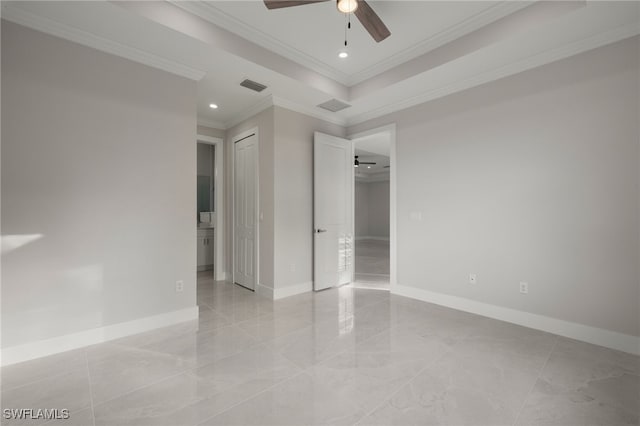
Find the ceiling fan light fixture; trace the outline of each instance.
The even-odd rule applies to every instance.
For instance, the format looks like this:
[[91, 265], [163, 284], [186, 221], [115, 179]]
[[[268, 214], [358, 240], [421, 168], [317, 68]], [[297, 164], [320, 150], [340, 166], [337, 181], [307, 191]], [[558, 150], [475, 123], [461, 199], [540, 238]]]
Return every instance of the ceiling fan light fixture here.
[[358, 156], [355, 156], [354, 163], [354, 167], [357, 167], [355, 168], [359, 167], [360, 161], [359, 163]]
[[355, 12], [355, 11], [358, 7], [358, 1], [356, 0], [337, 0], [337, 7], [339, 11], [346, 14]]

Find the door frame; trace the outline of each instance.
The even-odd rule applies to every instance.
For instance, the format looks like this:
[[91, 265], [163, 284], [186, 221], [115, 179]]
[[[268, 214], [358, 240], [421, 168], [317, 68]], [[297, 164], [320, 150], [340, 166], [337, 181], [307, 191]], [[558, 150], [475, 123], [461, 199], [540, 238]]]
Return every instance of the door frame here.
[[197, 134], [196, 143], [201, 143], [215, 146], [214, 182], [215, 192], [215, 210], [214, 247], [215, 251], [214, 266], [215, 280], [225, 280], [227, 275], [225, 268], [224, 231], [224, 142], [222, 138], [208, 136]]
[[[360, 132], [349, 134], [346, 138], [352, 140], [375, 134], [384, 133], [388, 133], [390, 138], [390, 219], [390, 285], [391, 289], [398, 284], [397, 281], [397, 198], [396, 149], [396, 124], [392, 123], [387, 125]], [[354, 198], [352, 201], [352, 226], [355, 232], [355, 187], [351, 194]], [[352, 184], [355, 186], [355, 178]], [[351, 280], [355, 280], [354, 276]]]
[[259, 266], [260, 242], [260, 206], [259, 202], [260, 198], [259, 154], [260, 150], [260, 144], [259, 131], [258, 127], [254, 127], [248, 130], [243, 131], [231, 137], [231, 224], [231, 256], [232, 260], [231, 265], [232, 269], [230, 274], [232, 283], [235, 283], [235, 266], [236, 262], [235, 253], [235, 144], [239, 141], [254, 134], [256, 138], [256, 144], [257, 150], [255, 158], [255, 222], [256, 226], [255, 233], [254, 256], [254, 267], [255, 275], [254, 292], [259, 288], [260, 274]]

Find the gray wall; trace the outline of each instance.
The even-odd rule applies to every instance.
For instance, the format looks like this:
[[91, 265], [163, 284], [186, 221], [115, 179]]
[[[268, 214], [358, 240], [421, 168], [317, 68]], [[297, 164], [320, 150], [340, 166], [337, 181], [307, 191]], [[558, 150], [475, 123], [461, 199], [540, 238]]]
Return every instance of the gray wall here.
[[[195, 306], [196, 255], [195, 198], [196, 146], [196, 84], [195, 82], [2, 21], [2, 43], [2, 344], [4, 348]], [[40, 236], [28, 244], [11, 250], [10, 242], [28, 235]], [[184, 280], [184, 293], [175, 293], [175, 280]]]
[[343, 127], [280, 107], [275, 107], [275, 232], [275, 280], [277, 288], [312, 282], [313, 252], [313, 135], [316, 131], [342, 137], [346, 135]]
[[[397, 211], [398, 283], [638, 336], [640, 332], [639, 302], [640, 298], [640, 258], [639, 41], [636, 37], [467, 91], [349, 128], [350, 134], [390, 123], [397, 123]], [[520, 280], [529, 282], [529, 295], [520, 295], [517, 288]], [[475, 287], [466, 283], [470, 272], [477, 273], [479, 282]], [[411, 220], [410, 212], [422, 212], [422, 220]]]
[[370, 236], [384, 238], [389, 238], [390, 230], [390, 181], [383, 181], [381, 182], [373, 182], [369, 184], [369, 203], [371, 210], [369, 214], [369, 228]]
[[225, 136], [225, 130], [217, 129], [205, 126], [199, 125], [197, 127], [197, 134], [200, 135], [219, 138], [224, 138]]
[[374, 181], [368, 182], [364, 181], [355, 183], [355, 219], [356, 237], [370, 237], [388, 239], [390, 234], [390, 181]]
[[356, 238], [369, 236], [369, 184], [365, 182], [360, 182], [356, 181], [354, 189], [354, 214], [355, 218], [354, 222], [355, 230], [354, 230]]
[[213, 168], [214, 162], [214, 150], [212, 146], [208, 144], [201, 143], [197, 143], [197, 175], [203, 175], [212, 176], [214, 167]]

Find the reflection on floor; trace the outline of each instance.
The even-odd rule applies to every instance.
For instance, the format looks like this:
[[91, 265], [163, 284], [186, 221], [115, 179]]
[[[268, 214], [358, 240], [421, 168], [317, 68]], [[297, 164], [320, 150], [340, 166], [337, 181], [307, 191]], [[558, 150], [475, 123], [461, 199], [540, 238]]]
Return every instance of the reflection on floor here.
[[385, 290], [389, 290], [390, 266], [390, 258], [389, 241], [371, 240], [358, 240], [355, 244], [355, 282], [349, 285], [352, 287]]
[[[229, 283], [200, 278], [198, 285], [199, 320], [8, 367], [2, 368], [2, 408], [69, 408], [70, 421], [54, 420], [51, 425], [312, 425], [319, 424], [402, 425], [606, 425], [639, 424], [640, 358], [616, 351], [378, 291], [356, 288], [333, 289], [272, 301]], [[2, 424], [30, 424], [5, 419]]]

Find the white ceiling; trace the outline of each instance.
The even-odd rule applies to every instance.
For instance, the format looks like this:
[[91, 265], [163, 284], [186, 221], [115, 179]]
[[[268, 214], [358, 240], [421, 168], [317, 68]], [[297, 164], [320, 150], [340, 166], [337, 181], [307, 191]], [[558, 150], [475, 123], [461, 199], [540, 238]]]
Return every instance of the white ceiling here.
[[358, 138], [353, 140], [356, 151], [361, 150], [377, 155], [386, 157], [390, 157], [390, 136], [388, 132], [382, 132]]
[[[336, 57], [344, 40], [343, 19], [332, 2], [268, 11], [261, 1], [205, 2], [110, 2], [98, 1], [76, 2], [10, 2], [2, 1], [2, 17], [17, 23], [193, 79], [198, 80], [198, 116], [201, 123], [216, 127], [227, 128], [263, 108], [275, 104], [344, 125], [354, 124], [608, 44], [640, 33], [640, 2], [474, 2], [387, 1], [370, 3], [391, 30], [391, 37], [376, 45], [356, 20], [349, 34], [350, 57], [342, 62]], [[353, 106], [337, 113], [323, 111], [315, 105], [336, 97]], [[246, 77], [268, 85], [268, 89], [258, 94], [237, 85]], [[221, 106], [216, 111], [207, 107], [212, 101]]]
[[[445, 2], [437, 1], [369, 1], [372, 7], [391, 31], [393, 36], [377, 44], [362, 26], [355, 16], [351, 16], [352, 28], [347, 33], [348, 45], [345, 49], [345, 15], [339, 12], [334, 1], [330, 1], [288, 8], [269, 10], [259, 1], [217, 1], [203, 4], [204, 8], [186, 7], [201, 14], [217, 24], [265, 47], [276, 49], [285, 56], [319, 66], [323, 70], [329, 70], [328, 75], [337, 77], [343, 81], [372, 67], [380, 66], [390, 59], [400, 57], [404, 60], [417, 56], [434, 46], [426, 46], [427, 42], [435, 43], [438, 37], [455, 28], [474, 21], [481, 21], [484, 25], [515, 9], [504, 2], [464, 1]], [[337, 54], [344, 49], [351, 55], [346, 59], [340, 59]]]

